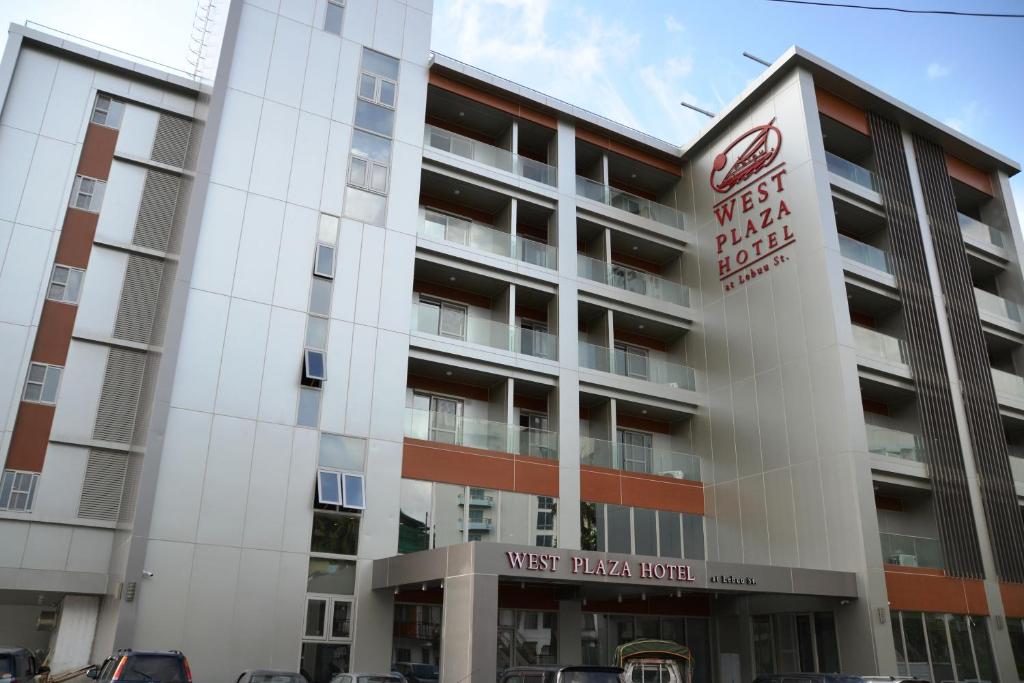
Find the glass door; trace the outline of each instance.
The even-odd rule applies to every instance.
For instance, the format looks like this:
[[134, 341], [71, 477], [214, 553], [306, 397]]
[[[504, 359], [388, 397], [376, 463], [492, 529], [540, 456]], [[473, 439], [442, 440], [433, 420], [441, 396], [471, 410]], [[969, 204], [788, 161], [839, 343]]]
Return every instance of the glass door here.
[[621, 457], [621, 466], [624, 471], [651, 473], [653, 469], [653, 435], [649, 433], [623, 429], [617, 429], [617, 436]]
[[546, 458], [551, 457], [551, 446], [548, 442], [548, 433], [549, 422], [547, 414], [530, 411], [521, 411], [519, 419], [520, 433], [520, 454]]
[[430, 399], [430, 440], [442, 443], [457, 444], [461, 442], [460, 436], [463, 407], [462, 400], [433, 396]]

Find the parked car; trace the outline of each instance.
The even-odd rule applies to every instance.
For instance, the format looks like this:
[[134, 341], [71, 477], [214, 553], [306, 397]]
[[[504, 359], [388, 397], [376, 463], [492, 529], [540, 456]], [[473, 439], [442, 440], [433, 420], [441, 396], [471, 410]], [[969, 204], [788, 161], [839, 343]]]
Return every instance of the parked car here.
[[422, 663], [396, 662], [392, 666], [393, 671], [398, 673], [405, 677], [408, 683], [429, 683], [439, 681], [439, 671], [437, 665]]
[[904, 676], [892, 676], [862, 675], [834, 673], [784, 673], [780, 674], [763, 674], [755, 678], [754, 683], [929, 683], [928, 680]]
[[624, 670], [618, 667], [596, 666], [555, 666], [531, 666], [513, 667], [505, 670], [499, 678], [499, 683], [625, 683]]
[[235, 683], [308, 683], [302, 674], [296, 672], [292, 672], [268, 670], [248, 670], [241, 673]]
[[8, 647], [0, 646], [0, 679], [5, 683], [29, 683], [34, 676], [49, 672], [49, 668], [45, 666], [38, 666], [34, 654], [25, 648], [17, 647]]
[[86, 672], [88, 677], [102, 683], [127, 682], [166, 683], [192, 683], [190, 668], [186, 657], [179, 651], [134, 651], [126, 648], [109, 657], [99, 666], [93, 666]]
[[406, 683], [406, 679], [401, 674], [395, 673], [382, 674], [376, 673], [351, 673], [347, 674], [339, 674], [332, 678], [330, 683]]

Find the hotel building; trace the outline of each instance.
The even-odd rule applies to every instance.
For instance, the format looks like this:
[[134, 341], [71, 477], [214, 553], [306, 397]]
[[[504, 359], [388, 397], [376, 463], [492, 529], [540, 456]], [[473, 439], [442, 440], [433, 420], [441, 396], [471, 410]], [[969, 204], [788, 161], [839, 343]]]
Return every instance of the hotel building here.
[[437, 665], [442, 682], [490, 681], [507, 666], [535, 663], [608, 663], [616, 644], [643, 637], [671, 638], [693, 649], [697, 683], [750, 681], [759, 672], [833, 671], [915, 675], [935, 681], [1013, 681], [1024, 677], [1024, 293], [1021, 235], [1008, 183], [1018, 165], [798, 48], [790, 49], [686, 145], [665, 142], [430, 50], [430, 0], [233, 0], [226, 9], [216, 77], [201, 83], [37, 30], [11, 25], [0, 71], [0, 644], [44, 649], [55, 672], [101, 661], [116, 648], [183, 650], [198, 681], [233, 680], [243, 669], [301, 670], [315, 683], [345, 672]]

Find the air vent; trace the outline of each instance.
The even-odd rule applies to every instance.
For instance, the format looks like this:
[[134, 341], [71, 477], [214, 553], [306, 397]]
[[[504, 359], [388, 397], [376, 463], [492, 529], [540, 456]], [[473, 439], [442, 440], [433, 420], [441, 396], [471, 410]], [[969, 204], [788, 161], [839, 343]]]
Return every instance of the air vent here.
[[83, 484], [77, 517], [103, 521], [118, 521], [127, 470], [128, 454], [102, 450], [90, 450]]
[[180, 183], [178, 176], [160, 171], [148, 170], [141, 200], [133, 238], [133, 244], [166, 252], [170, 241]]
[[93, 435], [95, 439], [128, 444], [132, 441], [137, 408], [146, 365], [146, 352], [115, 348], [110, 350], [97, 412]]
[[149, 343], [158, 303], [163, 270], [163, 260], [131, 254], [128, 261], [114, 332], [116, 338], [143, 343]]
[[162, 113], [160, 116], [151, 155], [153, 161], [177, 167], [183, 167], [188, 149], [192, 126], [191, 121], [178, 116]]
[[138, 491], [139, 477], [141, 469], [142, 461], [140, 456], [130, 456], [126, 467], [124, 484], [120, 501], [120, 508], [118, 518], [118, 522], [132, 522], [136, 505]]

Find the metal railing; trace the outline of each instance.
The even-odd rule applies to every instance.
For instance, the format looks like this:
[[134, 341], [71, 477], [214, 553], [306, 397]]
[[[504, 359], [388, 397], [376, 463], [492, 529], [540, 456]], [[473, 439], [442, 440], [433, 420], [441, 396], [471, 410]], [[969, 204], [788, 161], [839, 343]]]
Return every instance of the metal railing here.
[[421, 207], [420, 212], [419, 234], [434, 239], [458, 244], [496, 255], [513, 258], [526, 263], [552, 269], [556, 268], [557, 251], [555, 247], [522, 236], [510, 234], [485, 225]]
[[619, 265], [613, 264], [578, 253], [578, 275], [583, 278], [682, 306], [690, 306], [690, 288], [658, 276]]
[[853, 325], [854, 343], [858, 351], [866, 355], [893, 363], [906, 364], [906, 358], [904, 352], [904, 344], [902, 340], [893, 337], [862, 326]]
[[612, 349], [582, 341], [579, 341], [579, 366], [585, 368], [606, 372], [663, 385], [692, 390], [696, 387], [694, 370], [690, 367], [618, 349]]
[[585, 177], [577, 175], [576, 180], [576, 192], [578, 196], [593, 200], [650, 220], [672, 227], [680, 229], [684, 228], [684, 219], [682, 213], [673, 208], [614, 187], [608, 186]]
[[[489, 495], [481, 495], [471, 494], [468, 498], [468, 505], [475, 507], [492, 507], [494, 503], [494, 497]], [[466, 505], [466, 498], [465, 494], [459, 494], [458, 497], [459, 505]]]
[[879, 191], [879, 184], [875, 173], [855, 163], [833, 153], [825, 151], [828, 170], [833, 173], [873, 191]]
[[945, 564], [939, 539], [880, 532], [883, 560], [886, 564], [943, 569]]
[[919, 435], [876, 425], [866, 425], [866, 434], [869, 452], [880, 455], [918, 462], [925, 462], [925, 452], [923, 438]]
[[992, 368], [991, 372], [996, 393], [1015, 398], [1024, 400], [1024, 377], [1008, 372]]
[[1019, 306], [1014, 302], [1008, 300], [984, 290], [978, 288], [974, 288], [976, 301], [980, 310], [988, 312], [1000, 317], [1016, 322], [1022, 322], [1021, 312]]
[[958, 219], [960, 228], [963, 235], [999, 247], [1005, 247], [1005, 242], [1003, 232], [995, 228], [962, 213], [958, 212]]
[[433, 125], [425, 124], [424, 141], [425, 146], [454, 154], [521, 177], [551, 186], [557, 185], [556, 167], [516, 154], [512, 152]]
[[841, 253], [844, 257], [886, 273], [891, 273], [888, 265], [886, 252], [878, 248], [843, 235], [839, 234], [839, 244]]
[[525, 455], [548, 459], [557, 459], [558, 432], [523, 427], [495, 421], [453, 415], [434, 411], [406, 408], [405, 433], [407, 437], [440, 443]]
[[417, 301], [413, 306], [412, 330], [445, 338], [454, 339], [524, 355], [550, 359], [555, 359], [557, 355], [557, 337], [544, 332], [513, 326], [484, 318], [468, 315], [463, 316], [460, 334], [441, 332], [440, 312], [437, 306]]
[[625, 471], [652, 474], [694, 481], [701, 481], [701, 473], [700, 458], [693, 454], [641, 447], [607, 440], [581, 436], [581, 464], [596, 466]]

